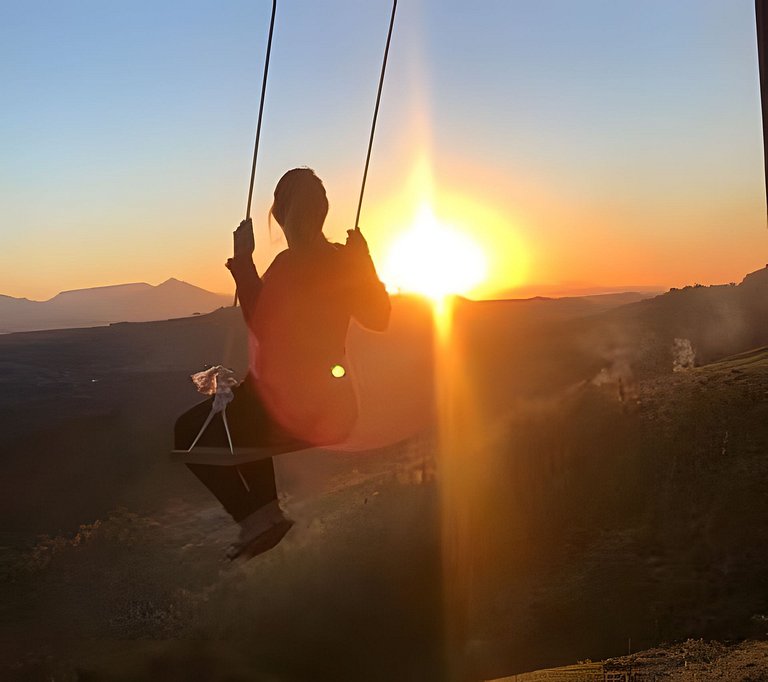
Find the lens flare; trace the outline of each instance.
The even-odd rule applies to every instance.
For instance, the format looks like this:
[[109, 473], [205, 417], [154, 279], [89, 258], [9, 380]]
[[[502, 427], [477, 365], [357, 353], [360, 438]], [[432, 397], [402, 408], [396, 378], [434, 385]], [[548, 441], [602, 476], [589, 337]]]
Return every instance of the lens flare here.
[[428, 203], [423, 203], [416, 215], [410, 229], [401, 235], [392, 245], [382, 271], [382, 278], [389, 290], [419, 293], [439, 301], [450, 294], [466, 294], [483, 281], [487, 274], [487, 259], [481, 247], [468, 236], [438, 219]]

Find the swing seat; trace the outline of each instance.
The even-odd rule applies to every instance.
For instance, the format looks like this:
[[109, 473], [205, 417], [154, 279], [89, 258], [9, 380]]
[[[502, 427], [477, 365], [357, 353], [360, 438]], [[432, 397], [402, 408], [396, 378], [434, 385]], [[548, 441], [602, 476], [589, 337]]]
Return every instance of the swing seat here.
[[171, 461], [192, 464], [202, 464], [222, 466], [238, 465], [284, 454], [316, 449], [312, 444], [293, 438], [280, 429], [269, 416], [250, 381], [246, 380], [233, 389], [234, 396], [226, 409], [226, 427], [222, 412], [211, 415], [212, 399], [201, 402], [185, 412], [177, 419], [174, 428], [174, 446], [170, 454]]
[[232, 452], [227, 445], [221, 446], [204, 446], [196, 445], [192, 450], [180, 449], [173, 449], [170, 454], [171, 461], [189, 464], [200, 464], [224, 466], [238, 465], [281, 455], [320, 449], [306, 444], [297, 444], [295, 445], [281, 445], [258, 447], [234, 447]]

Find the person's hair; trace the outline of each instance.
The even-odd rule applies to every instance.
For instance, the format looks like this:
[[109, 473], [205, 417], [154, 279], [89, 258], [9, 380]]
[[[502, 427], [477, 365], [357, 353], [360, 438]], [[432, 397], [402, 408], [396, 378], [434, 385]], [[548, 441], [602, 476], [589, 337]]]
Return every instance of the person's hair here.
[[281, 177], [276, 186], [274, 193], [274, 200], [269, 214], [284, 228], [289, 219], [298, 228], [301, 240], [309, 242], [322, 232], [322, 227], [328, 211], [329, 205], [323, 184], [312, 169], [305, 167], [291, 169]]

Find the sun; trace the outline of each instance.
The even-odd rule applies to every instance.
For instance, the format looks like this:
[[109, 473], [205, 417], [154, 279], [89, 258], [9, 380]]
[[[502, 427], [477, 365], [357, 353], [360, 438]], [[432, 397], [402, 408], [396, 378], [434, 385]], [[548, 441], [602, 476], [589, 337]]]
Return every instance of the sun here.
[[390, 291], [419, 293], [439, 302], [451, 294], [467, 294], [486, 278], [488, 269], [487, 259], [481, 247], [467, 235], [436, 217], [429, 203], [423, 202], [416, 214], [412, 225], [392, 244], [382, 270], [382, 278]]

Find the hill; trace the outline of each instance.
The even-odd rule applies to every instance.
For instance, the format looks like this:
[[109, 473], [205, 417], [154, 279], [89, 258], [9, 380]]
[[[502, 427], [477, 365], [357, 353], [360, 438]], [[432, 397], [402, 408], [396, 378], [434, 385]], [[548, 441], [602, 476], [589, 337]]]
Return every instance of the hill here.
[[477, 645], [486, 661], [496, 660], [487, 678], [590, 658], [594, 660], [626, 652], [628, 637], [635, 651], [665, 642], [701, 637], [728, 640], [763, 636], [768, 594], [762, 574], [768, 567], [768, 431], [767, 424], [768, 350], [762, 349], [692, 369], [637, 380], [631, 400], [621, 400], [613, 386], [590, 383], [547, 402], [518, 402], [485, 465], [489, 473], [480, 478], [483, 494], [474, 519], [479, 538], [483, 526], [504, 520], [505, 530], [484, 547], [475, 567], [485, 580], [476, 597], [487, 614], [500, 602], [511, 605], [508, 632], [526, 633], [527, 644], [507, 642], [488, 620]]
[[[607, 313], [603, 323], [623, 329], [625, 334], [640, 341], [637, 348], [647, 371], [661, 370], [665, 364], [669, 367], [674, 338], [688, 340], [694, 353], [694, 364], [706, 364], [715, 359], [768, 343], [768, 267], [749, 274], [738, 284], [707, 286], [697, 285], [671, 290], [665, 294]], [[660, 349], [666, 350], [666, 358], [661, 358]]]
[[138, 322], [183, 317], [207, 312], [232, 303], [229, 297], [213, 293], [187, 283], [171, 278], [156, 286], [139, 283], [108, 286], [62, 292], [47, 301], [33, 301], [23, 298], [0, 296], [0, 333], [106, 325], [110, 323], [128, 321]]
[[768, 268], [749, 274], [739, 285], [693, 286], [617, 306], [591, 307], [580, 299], [539, 299], [528, 302], [481, 302], [470, 304], [459, 302], [454, 315], [456, 335], [465, 351], [462, 357], [468, 371], [485, 389], [487, 409], [496, 409], [521, 396], [533, 397], [549, 395], [591, 381], [629, 388], [639, 379], [671, 373], [676, 365], [702, 365], [723, 357], [768, 344]]
[[[95, 679], [150, 679], [156, 670], [209, 671], [212, 678], [333, 679], [444, 679], [445, 566], [443, 460], [432, 433], [365, 452], [283, 456], [276, 465], [283, 502], [298, 524], [276, 549], [242, 567], [228, 567], [220, 557], [234, 533], [224, 513], [182, 466], [169, 463], [170, 428], [176, 415], [198, 400], [187, 375], [209, 364], [226, 364], [243, 373], [246, 362], [245, 332], [238, 310], [229, 308], [191, 318], [84, 329], [13, 334], [0, 337], [0, 480], [7, 482], [0, 504], [4, 525], [0, 550], [3, 610], [1, 672], [37, 677], [89, 676]], [[629, 637], [635, 650], [690, 637], [733, 639], [762, 635], [768, 615], [768, 594], [762, 577], [768, 569], [768, 413], [768, 350], [749, 346], [764, 335], [765, 276], [758, 273], [734, 287], [698, 287], [608, 309], [579, 301], [457, 302], [450, 354], [483, 420], [463, 456], [462, 490], [471, 511], [464, 519], [466, 565], [472, 569], [464, 655], [471, 680], [626, 653]], [[395, 297], [392, 330], [380, 336], [353, 329], [349, 345], [367, 390], [384, 391], [371, 411], [401, 416], [430, 398], [433, 341], [429, 308], [417, 299]], [[674, 373], [671, 343], [683, 332], [697, 350], [696, 365]], [[712, 329], [733, 317], [743, 325], [725, 344], [706, 346]]]

